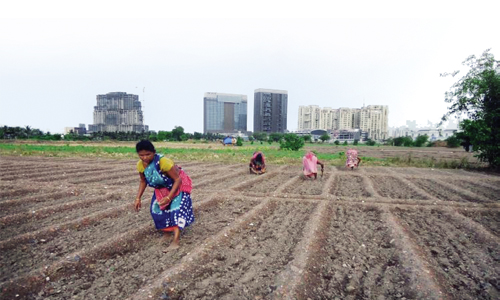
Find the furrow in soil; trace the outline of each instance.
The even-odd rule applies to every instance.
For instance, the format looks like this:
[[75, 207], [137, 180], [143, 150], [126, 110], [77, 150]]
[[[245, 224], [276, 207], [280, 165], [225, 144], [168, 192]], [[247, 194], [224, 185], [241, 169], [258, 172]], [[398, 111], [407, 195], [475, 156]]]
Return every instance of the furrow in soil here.
[[240, 228], [225, 240], [218, 242], [207, 254], [185, 271], [170, 278], [164, 285], [164, 294], [171, 299], [245, 299], [251, 298], [268, 299], [277, 288], [275, 281], [277, 276], [293, 258], [293, 252], [299, 242], [303, 237], [303, 229], [316, 205], [315, 203], [303, 203], [299, 205], [295, 202], [273, 201], [263, 213], [248, 221], [246, 225]]
[[[194, 250], [224, 227], [231, 226], [234, 221], [255, 206], [256, 202], [232, 198], [220, 198], [195, 211], [196, 220], [192, 227], [185, 229], [181, 237], [181, 247], [171, 252], [163, 253], [162, 250], [166, 249], [170, 240], [170, 236], [164, 237], [153, 229], [138, 240], [130, 240], [124, 241], [125, 245], [113, 251], [106, 251], [102, 254], [96, 253], [87, 258], [83, 253], [82, 265], [73, 272], [60, 277], [56, 281], [48, 283], [34, 298], [39, 299], [62, 299], [66, 298], [79, 299], [121, 299], [132, 294], [142, 286], [153, 280], [165, 270], [180, 262], [182, 258]], [[109, 237], [113, 235], [113, 231], [105, 232], [105, 236]]]
[[487, 239], [465, 223], [453, 217], [450, 213], [436, 209], [418, 211], [397, 208], [391, 209], [400, 219], [403, 226], [411, 233], [412, 237], [425, 251], [425, 256], [429, 259], [440, 282], [448, 292], [458, 299], [498, 299], [500, 295], [500, 245], [494, 241]]

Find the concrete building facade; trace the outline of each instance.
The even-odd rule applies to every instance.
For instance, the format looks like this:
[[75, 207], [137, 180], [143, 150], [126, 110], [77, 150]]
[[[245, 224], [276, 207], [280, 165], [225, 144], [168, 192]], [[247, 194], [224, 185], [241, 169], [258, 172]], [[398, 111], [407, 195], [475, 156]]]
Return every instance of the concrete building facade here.
[[288, 95], [287, 91], [282, 90], [262, 89], [256, 89], [254, 92], [254, 132], [263, 132], [270, 133], [279, 132], [284, 133], [287, 129], [287, 117]]
[[321, 109], [319, 106], [313, 105], [309, 105], [311, 106], [300, 106], [299, 108], [298, 125], [298, 130], [311, 130], [320, 128], [321, 114]]
[[204, 94], [204, 133], [211, 133], [230, 134], [240, 132], [247, 132], [247, 95], [208, 92]]
[[113, 92], [102, 95], [96, 95], [97, 106], [94, 106], [93, 120], [93, 124], [89, 125], [89, 131], [92, 132], [104, 131], [109, 132], [139, 132], [148, 131], [148, 126], [143, 124], [143, 114], [141, 104], [138, 95], [128, 94], [124, 92]]
[[389, 138], [388, 125], [388, 106], [378, 105], [370, 105], [366, 107], [363, 107], [360, 112], [360, 123], [358, 128], [368, 133], [368, 137], [375, 140], [384, 140]]
[[[371, 105], [360, 108], [347, 108], [343, 107], [338, 109], [333, 109], [328, 107], [324, 108], [320, 108], [314, 104], [309, 106], [299, 106], [298, 127], [299, 131], [319, 129], [333, 131], [359, 129], [366, 134], [368, 138], [376, 140], [383, 140], [388, 138], [388, 106], [378, 105]], [[319, 110], [318, 114], [314, 113]]]
[[324, 129], [329, 128], [334, 128], [336, 119], [337, 111], [336, 109], [333, 109], [329, 107], [326, 107], [321, 109], [320, 118], [320, 128]]

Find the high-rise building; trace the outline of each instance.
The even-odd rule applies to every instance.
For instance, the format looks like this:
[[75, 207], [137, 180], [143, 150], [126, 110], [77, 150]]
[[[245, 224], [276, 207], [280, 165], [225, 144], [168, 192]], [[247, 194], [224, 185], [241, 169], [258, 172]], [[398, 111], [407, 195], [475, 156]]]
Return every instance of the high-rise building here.
[[353, 119], [354, 119], [352, 110], [349, 108], [341, 108], [338, 110], [337, 117], [336, 128], [334, 129], [342, 130], [355, 128], [353, 126]]
[[337, 117], [338, 111], [337, 109], [333, 109], [329, 107], [326, 107], [321, 109], [320, 121], [320, 125], [319, 129], [325, 129], [323, 130], [334, 128]]
[[97, 95], [97, 106], [94, 106], [94, 113], [93, 117], [94, 123], [89, 125], [89, 131], [92, 132], [104, 131], [109, 132], [139, 132], [148, 131], [148, 126], [143, 124], [143, 114], [138, 95], [128, 94], [124, 92], [113, 92], [102, 95]]
[[388, 106], [380, 105], [370, 105], [360, 109], [360, 117], [359, 119], [360, 123], [358, 128], [368, 133], [368, 137], [375, 140], [383, 140], [389, 138], [388, 125]]
[[284, 133], [287, 129], [287, 111], [288, 95], [287, 91], [282, 90], [262, 89], [256, 89], [254, 92], [254, 132], [265, 132], [270, 133], [279, 132]]
[[217, 133], [226, 134], [237, 133], [238, 131], [245, 132], [247, 131], [247, 95], [208, 92], [204, 94], [204, 133]]
[[304, 130], [311, 130], [320, 128], [321, 112], [321, 110], [319, 106], [313, 105], [309, 105], [311, 106], [299, 106], [298, 129], [299, 131]]
[[337, 109], [325, 108], [320, 108], [314, 104], [309, 106], [300, 106], [298, 117], [298, 131], [322, 129], [323, 130], [345, 130], [358, 129], [366, 133], [368, 138], [379, 140], [388, 139], [388, 106], [378, 105], [363, 106], [362, 108], [341, 108]]

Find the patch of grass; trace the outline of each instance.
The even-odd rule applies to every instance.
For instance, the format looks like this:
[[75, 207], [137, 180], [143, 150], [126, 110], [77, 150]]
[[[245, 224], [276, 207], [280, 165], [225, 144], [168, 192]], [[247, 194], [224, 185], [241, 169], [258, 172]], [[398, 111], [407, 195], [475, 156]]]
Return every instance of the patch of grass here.
[[457, 160], [437, 159], [435, 157], [427, 158], [422, 158], [416, 159], [409, 155], [408, 156], [388, 158], [386, 160], [392, 165], [400, 167], [408, 167], [431, 168], [439, 168], [460, 169], [458, 168], [469, 169], [478, 167], [480, 166], [473, 165], [468, 161], [467, 157], [463, 157]]
[[[242, 147], [223, 146], [219, 144], [158, 142], [154, 144], [158, 152], [166, 155], [176, 161], [192, 161], [234, 163], [248, 163], [251, 157], [255, 151], [262, 151], [266, 158], [267, 163], [282, 165], [301, 165], [303, 156], [307, 150], [303, 149], [298, 151], [280, 150], [277, 143], [270, 145], [266, 143], [262, 144], [257, 143], [253, 145], [247, 141]], [[131, 142], [114, 143], [74, 142], [30, 143], [24, 142], [0, 142], [0, 155], [19, 156], [75, 157], [93, 157], [138, 159], [135, 150], [135, 143]], [[459, 160], [438, 160], [433, 157], [429, 158], [415, 158], [410, 155], [386, 158], [362, 157], [361, 166], [425, 167], [438, 168], [467, 168], [471, 167], [466, 157]], [[344, 166], [346, 159], [345, 152], [333, 146], [331, 152], [318, 151], [317, 155], [319, 160], [329, 165], [336, 166]]]

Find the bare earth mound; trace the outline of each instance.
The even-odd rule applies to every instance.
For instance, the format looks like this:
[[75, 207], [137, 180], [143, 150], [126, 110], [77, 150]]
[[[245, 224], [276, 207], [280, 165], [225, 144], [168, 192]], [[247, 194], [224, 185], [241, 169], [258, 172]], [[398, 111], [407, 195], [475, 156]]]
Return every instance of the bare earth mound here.
[[500, 176], [456, 170], [363, 167], [354, 171], [330, 167], [316, 180], [302, 180], [300, 166], [269, 166], [268, 173], [259, 176], [249, 174], [246, 164], [230, 165], [191, 162], [181, 163], [194, 182], [193, 194], [196, 222], [182, 233], [180, 249], [163, 254], [170, 240], [155, 230], [149, 214], [149, 204], [152, 191], [149, 187], [139, 214], [132, 209], [138, 182], [134, 161], [124, 160], [1, 157], [0, 192], [0, 299], [329, 299], [500, 299]]

